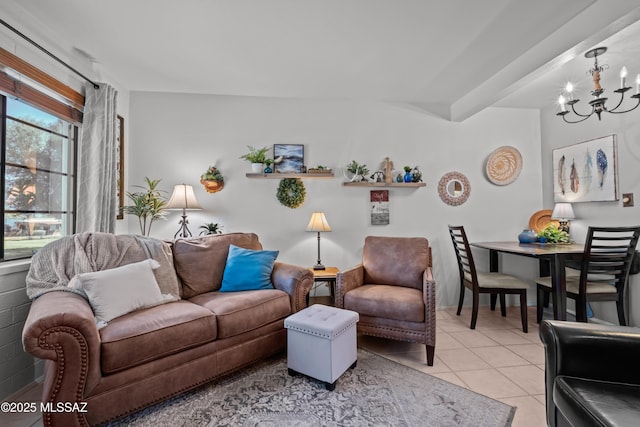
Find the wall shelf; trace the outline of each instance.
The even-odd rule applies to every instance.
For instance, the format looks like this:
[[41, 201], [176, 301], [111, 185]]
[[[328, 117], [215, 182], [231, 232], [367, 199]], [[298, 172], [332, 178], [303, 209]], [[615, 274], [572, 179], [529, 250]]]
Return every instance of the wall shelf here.
[[395, 183], [377, 182], [343, 182], [343, 186], [364, 187], [401, 187], [410, 188], [425, 187], [426, 183], [422, 182], [414, 183], [401, 183], [393, 182]]
[[312, 179], [324, 179], [335, 178], [333, 173], [320, 174], [300, 173], [246, 173], [246, 178], [271, 179], [298, 178], [305, 179], [309, 178]]

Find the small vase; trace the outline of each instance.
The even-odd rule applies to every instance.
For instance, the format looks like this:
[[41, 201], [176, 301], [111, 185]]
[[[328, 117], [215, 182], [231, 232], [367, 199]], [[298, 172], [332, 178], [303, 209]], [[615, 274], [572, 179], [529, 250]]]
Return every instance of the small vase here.
[[410, 172], [406, 172], [404, 176], [404, 182], [407, 183], [411, 183], [413, 179], [411, 174]]
[[525, 229], [518, 235], [518, 239], [520, 243], [532, 243], [537, 242], [538, 239], [537, 234], [534, 230]]
[[396, 178], [396, 182], [398, 183], [402, 183], [403, 182], [403, 178], [401, 174], [398, 174]]
[[273, 171], [271, 167], [269, 166], [268, 166], [264, 169], [264, 173], [272, 173]]

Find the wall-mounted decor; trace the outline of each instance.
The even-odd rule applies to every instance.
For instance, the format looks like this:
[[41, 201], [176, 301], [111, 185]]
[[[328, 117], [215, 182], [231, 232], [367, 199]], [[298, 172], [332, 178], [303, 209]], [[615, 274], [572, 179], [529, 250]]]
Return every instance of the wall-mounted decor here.
[[224, 181], [223, 177], [218, 169], [214, 166], [210, 166], [205, 173], [200, 176], [200, 182], [208, 193], [214, 193], [222, 190], [224, 186]]
[[280, 181], [276, 195], [279, 202], [285, 206], [293, 209], [297, 208], [303, 204], [306, 196], [306, 190], [302, 181], [298, 178], [285, 178]]
[[304, 145], [300, 144], [274, 144], [273, 152], [275, 164], [275, 172], [284, 173], [302, 173], [304, 162]]
[[470, 194], [470, 184], [466, 176], [459, 172], [450, 172], [443, 175], [438, 184], [438, 191], [441, 199], [447, 204], [453, 206], [457, 206], [466, 202]]
[[614, 201], [619, 199], [618, 186], [617, 157], [617, 147], [615, 135], [611, 135], [556, 149], [552, 153], [553, 164], [554, 202], [579, 202], [602, 201]]
[[389, 190], [370, 190], [371, 212], [371, 225], [389, 225]]
[[522, 157], [520, 153], [516, 148], [509, 146], [502, 146], [495, 150], [488, 156], [485, 169], [487, 177], [491, 183], [502, 186], [507, 185], [515, 181], [518, 177], [522, 168]]
[[116, 124], [116, 146], [118, 151], [117, 160], [117, 187], [118, 209], [116, 219], [124, 219], [124, 198], [125, 194], [124, 187], [124, 118], [118, 114]]

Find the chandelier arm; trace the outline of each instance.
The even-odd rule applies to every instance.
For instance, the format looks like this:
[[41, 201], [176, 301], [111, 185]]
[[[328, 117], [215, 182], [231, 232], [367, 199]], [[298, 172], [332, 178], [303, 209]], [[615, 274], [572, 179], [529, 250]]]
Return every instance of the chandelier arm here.
[[640, 96], [638, 99], [637, 97], [637, 101], [636, 105], [629, 109], [621, 111], [615, 111], [620, 105], [622, 101], [613, 109], [611, 110], [606, 110], [610, 113], [615, 114], [620, 114], [624, 113], [629, 112], [635, 109], [639, 106], [640, 106]]
[[593, 113], [592, 114], [585, 116], [581, 119], [580, 120], [572, 121], [566, 119], [566, 115], [563, 115], [562, 117], [565, 122], [571, 124], [579, 123], [588, 119]]
[[[585, 118], [585, 119], [590, 117], [594, 114], [595, 110], [595, 109], [592, 105], [592, 111], [587, 115], [581, 114], [576, 111], [574, 105], [576, 104], [571, 104], [571, 108], [574, 114], [575, 114], [578, 116]], [[578, 123], [576, 122], [569, 122], [572, 123]], [[581, 119], [580, 121], [582, 121]]]

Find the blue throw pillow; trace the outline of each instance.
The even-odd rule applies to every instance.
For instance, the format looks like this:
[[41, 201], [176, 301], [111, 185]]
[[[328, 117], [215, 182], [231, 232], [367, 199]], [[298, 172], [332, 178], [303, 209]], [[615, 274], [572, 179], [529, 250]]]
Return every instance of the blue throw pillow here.
[[273, 285], [271, 281], [271, 275], [275, 261], [280, 251], [257, 250], [253, 250], [241, 248], [234, 245], [230, 245], [229, 251], [223, 276], [220, 292], [230, 292], [265, 289], [273, 289]]

